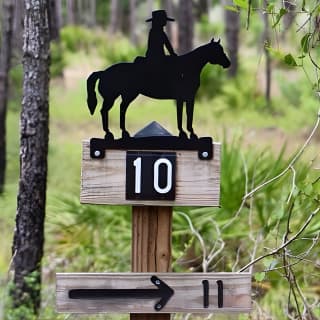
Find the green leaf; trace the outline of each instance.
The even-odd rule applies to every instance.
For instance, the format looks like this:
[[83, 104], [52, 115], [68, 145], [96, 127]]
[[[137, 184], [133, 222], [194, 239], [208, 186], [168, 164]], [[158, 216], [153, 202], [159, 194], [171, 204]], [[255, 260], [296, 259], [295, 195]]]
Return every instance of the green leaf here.
[[271, 47], [267, 45], [266, 44], [265, 48], [270, 54], [273, 58], [280, 60], [284, 60], [285, 56], [285, 53], [281, 51]]
[[263, 263], [263, 264], [267, 270], [270, 270], [274, 268], [278, 263], [279, 262], [275, 259], [271, 258], [268, 258], [264, 260]]
[[244, 9], [247, 9], [248, 7], [248, 0], [233, 0], [234, 5]]
[[272, 263], [274, 260], [272, 257], [267, 258], [263, 259], [263, 260], [262, 262], [265, 268], [269, 268]]
[[304, 35], [300, 42], [302, 50], [304, 53], [308, 53], [309, 51], [309, 43], [311, 34], [310, 33], [306, 33], [308, 34]]
[[274, 12], [275, 5], [273, 3], [269, 3], [266, 8], [266, 12], [269, 13], [269, 14]]
[[308, 184], [305, 188], [304, 191], [306, 194], [311, 195], [313, 192], [313, 188], [312, 184]]
[[287, 12], [287, 10], [283, 8], [281, 8], [279, 12], [276, 16], [276, 20], [274, 24], [273, 23], [272, 28], [275, 28], [279, 23], [281, 19]]
[[265, 272], [258, 272], [254, 274], [254, 277], [257, 282], [260, 282], [264, 280], [265, 276]]
[[298, 66], [294, 58], [291, 54], [287, 54], [284, 58], [285, 65], [286, 64], [290, 66], [294, 66], [292, 67]]
[[230, 11], [237, 12], [238, 14], [239, 10], [236, 6], [228, 5], [227, 5], [223, 7], [225, 8], [223, 9]]

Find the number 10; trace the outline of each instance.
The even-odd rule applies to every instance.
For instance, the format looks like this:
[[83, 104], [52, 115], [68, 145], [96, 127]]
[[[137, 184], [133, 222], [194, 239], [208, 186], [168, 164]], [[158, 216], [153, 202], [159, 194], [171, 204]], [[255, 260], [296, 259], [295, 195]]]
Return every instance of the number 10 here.
[[[159, 158], [154, 162], [153, 169], [153, 186], [156, 192], [160, 193], [161, 194], [165, 194], [169, 192], [171, 190], [172, 186], [172, 164], [168, 159], [164, 158]], [[141, 191], [141, 177], [142, 157], [138, 157], [134, 160], [133, 164], [135, 168], [135, 193], [140, 195]], [[166, 185], [165, 187], [161, 188], [159, 185], [159, 175], [160, 165], [165, 165], [167, 170]]]

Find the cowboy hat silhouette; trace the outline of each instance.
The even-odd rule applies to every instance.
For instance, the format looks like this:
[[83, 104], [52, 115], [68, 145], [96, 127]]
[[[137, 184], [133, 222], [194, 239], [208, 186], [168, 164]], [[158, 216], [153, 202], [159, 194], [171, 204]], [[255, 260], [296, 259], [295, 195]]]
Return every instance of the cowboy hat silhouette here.
[[146, 22], [155, 21], [175, 21], [175, 19], [168, 17], [165, 10], [157, 10], [152, 12], [152, 17], [146, 20]]

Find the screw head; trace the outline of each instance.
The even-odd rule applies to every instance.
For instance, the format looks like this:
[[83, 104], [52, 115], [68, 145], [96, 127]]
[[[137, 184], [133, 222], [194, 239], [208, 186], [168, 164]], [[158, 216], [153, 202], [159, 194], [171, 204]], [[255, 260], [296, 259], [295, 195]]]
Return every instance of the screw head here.
[[160, 283], [160, 280], [156, 280], [155, 283], [156, 285], [160, 285], [161, 281]]
[[102, 154], [101, 153], [99, 150], [95, 150], [94, 153], [95, 156], [98, 157]]
[[155, 308], [158, 310], [160, 310], [162, 307], [162, 305], [160, 304], [156, 304]]
[[202, 156], [203, 158], [207, 158], [209, 154], [207, 153], [209, 152], [206, 151], [202, 152]]

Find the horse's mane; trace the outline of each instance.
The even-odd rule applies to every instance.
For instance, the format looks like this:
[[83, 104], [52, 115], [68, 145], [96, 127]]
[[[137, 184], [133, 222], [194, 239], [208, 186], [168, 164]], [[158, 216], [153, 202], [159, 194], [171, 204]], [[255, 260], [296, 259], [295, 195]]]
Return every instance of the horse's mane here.
[[211, 44], [210, 42], [196, 48], [191, 51], [186, 53], [179, 56], [180, 61], [187, 61], [185, 60], [197, 61], [197, 57], [202, 60], [204, 56], [204, 52], [206, 52]]
[[195, 48], [189, 52], [188, 52], [184, 54], [180, 55], [182, 57], [192, 55], [194, 55], [201, 52], [205, 49], [207, 49], [208, 45], [212, 44], [211, 43], [207, 43], [205, 44], [200, 46], [196, 48]]

